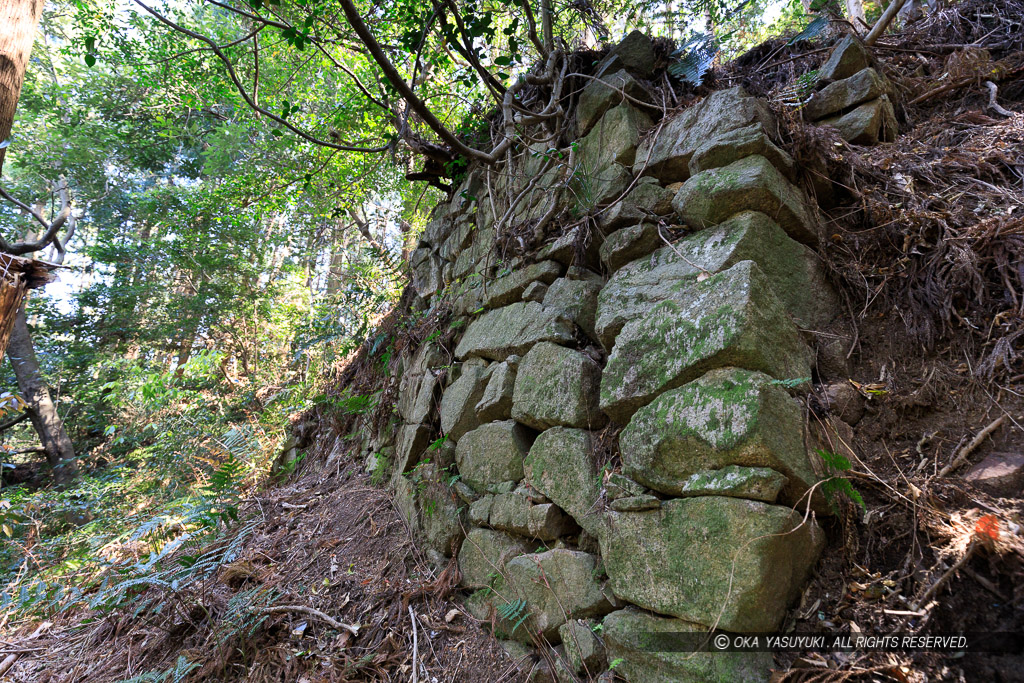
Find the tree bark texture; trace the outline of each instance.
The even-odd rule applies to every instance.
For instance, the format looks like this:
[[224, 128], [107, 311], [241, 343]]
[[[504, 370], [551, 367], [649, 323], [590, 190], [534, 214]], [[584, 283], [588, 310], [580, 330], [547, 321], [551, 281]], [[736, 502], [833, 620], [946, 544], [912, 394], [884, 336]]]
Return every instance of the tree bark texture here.
[[[10, 138], [17, 104], [24, 79], [26, 69], [42, 12], [44, 0], [0, 0], [0, 144]], [[6, 148], [0, 148], [0, 174], [2, 171]]]
[[55, 482], [60, 486], [69, 483], [77, 474], [74, 449], [51, 397], [49, 388], [42, 378], [27, 324], [25, 308], [23, 304], [16, 316], [7, 352], [17, 379], [20, 394], [27, 404], [30, 419], [39, 437], [47, 459], [53, 469]]

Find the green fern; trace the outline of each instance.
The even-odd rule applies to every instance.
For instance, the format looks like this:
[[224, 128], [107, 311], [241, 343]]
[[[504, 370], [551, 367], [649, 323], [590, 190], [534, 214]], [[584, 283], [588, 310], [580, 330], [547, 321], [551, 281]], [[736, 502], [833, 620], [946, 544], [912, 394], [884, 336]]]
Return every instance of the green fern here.
[[[821, 490], [830, 508], [835, 514], [839, 514], [838, 496], [845, 496], [857, 504], [865, 512], [867, 507], [862, 496], [845, 477], [838, 475], [824, 480], [821, 485]], [[853, 468], [850, 462], [844, 455], [818, 448], [817, 453], [827, 467], [840, 472], [847, 472]]]
[[512, 627], [511, 634], [515, 632], [530, 615], [528, 610], [526, 601], [522, 599], [518, 599], [513, 601], [505, 603], [497, 608], [497, 612], [504, 620], [511, 621], [516, 620]]

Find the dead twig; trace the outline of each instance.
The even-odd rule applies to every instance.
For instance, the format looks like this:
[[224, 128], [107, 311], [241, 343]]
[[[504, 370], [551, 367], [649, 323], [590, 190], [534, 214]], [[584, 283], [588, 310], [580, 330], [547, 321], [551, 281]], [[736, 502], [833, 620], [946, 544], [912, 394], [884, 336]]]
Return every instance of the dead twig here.
[[978, 544], [973, 539], [962, 557], [951, 567], [934, 583], [928, 588], [922, 596], [911, 608], [915, 611], [919, 611], [938, 590], [949, 581], [952, 576], [966, 564], [972, 556]]
[[980, 431], [977, 434], [970, 442], [960, 449], [952, 461], [941, 469], [936, 476], [940, 477], [944, 477], [963, 464], [971, 453], [980, 446], [982, 442], [1005, 422], [1005, 415], [1001, 415]]
[[415, 613], [410, 605], [408, 608], [413, 630], [413, 651], [412, 655], [413, 677], [413, 683], [418, 683], [418, 634]]
[[1015, 113], [1002, 107], [997, 101], [998, 87], [995, 83], [989, 80], [985, 81], [985, 85], [989, 91], [989, 108], [990, 108], [999, 114], [1008, 117], [1013, 117]]
[[254, 610], [263, 613], [296, 613], [305, 614], [319, 619], [336, 629], [346, 631], [354, 635], [358, 635], [359, 627], [343, 623], [331, 617], [318, 609], [301, 605], [281, 605], [279, 606], [274, 606], [258, 608]]
[[[0, 664], [0, 676], [2, 676], [13, 667], [25, 650], [14, 652], [8, 655]], [[31, 640], [37, 637], [52, 625], [51, 622], [42, 622], [26, 640]]]

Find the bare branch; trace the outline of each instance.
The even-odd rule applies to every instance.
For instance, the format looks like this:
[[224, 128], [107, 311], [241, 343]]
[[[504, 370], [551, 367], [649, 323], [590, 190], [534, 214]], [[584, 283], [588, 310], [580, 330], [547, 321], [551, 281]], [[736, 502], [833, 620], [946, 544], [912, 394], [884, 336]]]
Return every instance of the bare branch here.
[[40, 213], [21, 202], [0, 188], [0, 196], [13, 203], [23, 210], [31, 214], [44, 228], [43, 234], [36, 240], [32, 242], [19, 242], [12, 244], [0, 235], [0, 251], [13, 255], [20, 255], [41, 250], [52, 243], [55, 239], [58, 232], [70, 218], [72, 209], [70, 194], [65, 177], [61, 174], [56, 188], [61, 202], [61, 210], [53, 221], [47, 222]]
[[907, 0], [892, 0], [892, 1], [867, 35], [864, 40], [864, 44], [868, 46], [872, 46], [884, 32]]

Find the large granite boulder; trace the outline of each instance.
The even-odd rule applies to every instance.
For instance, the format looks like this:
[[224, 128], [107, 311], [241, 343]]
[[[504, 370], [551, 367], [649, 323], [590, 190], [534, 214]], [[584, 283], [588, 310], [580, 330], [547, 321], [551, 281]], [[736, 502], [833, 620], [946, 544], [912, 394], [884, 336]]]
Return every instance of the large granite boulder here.
[[540, 492], [572, 517], [577, 524], [593, 536], [598, 536], [603, 528], [600, 503], [602, 483], [595, 459], [595, 444], [593, 434], [584, 430], [556, 427], [543, 432], [535, 441], [524, 464], [526, 479], [530, 486]]
[[689, 164], [697, 149], [712, 139], [736, 129], [758, 124], [773, 137], [777, 129], [774, 117], [763, 101], [748, 94], [743, 88], [739, 87], [716, 91], [697, 104], [677, 114], [663, 125], [658, 133], [648, 136], [641, 144], [636, 153], [634, 164], [634, 173], [653, 176], [665, 184], [686, 180], [690, 175]]
[[609, 659], [620, 662], [614, 671], [631, 683], [663, 683], [674, 681], [693, 683], [756, 682], [767, 683], [774, 662], [771, 653], [707, 652], [695, 652], [696, 646], [703, 642], [695, 640], [698, 636], [705, 636], [710, 643], [712, 636], [705, 627], [682, 620], [655, 615], [631, 607], [609, 614], [604, 618], [602, 632]]
[[458, 563], [462, 578], [461, 585], [472, 588], [490, 587], [504, 571], [507, 561], [528, 551], [531, 545], [527, 539], [488, 529], [477, 528], [469, 531], [458, 554]]
[[753, 155], [723, 167], [703, 171], [688, 179], [675, 195], [673, 205], [680, 219], [695, 229], [703, 229], [722, 222], [739, 212], [747, 210], [759, 211], [772, 217], [793, 238], [806, 244], [815, 244], [818, 239], [816, 216], [803, 193], [787, 179], [763, 156]]
[[[833, 314], [835, 297], [820, 271], [817, 257], [811, 250], [789, 238], [781, 228], [764, 213], [744, 211], [715, 226], [654, 250], [648, 257], [635, 260], [619, 269], [599, 293], [595, 331], [603, 346], [610, 350], [616, 336], [625, 324], [640, 317], [661, 301], [676, 298], [704, 273], [716, 273], [744, 260], [753, 260], [767, 276], [772, 289], [795, 320], [805, 327], [816, 327], [828, 321]], [[619, 243], [618, 232], [609, 236], [603, 249]]]
[[474, 407], [482, 398], [490, 377], [490, 373], [487, 368], [476, 365], [463, 367], [461, 375], [448, 388], [443, 394], [440, 406], [441, 431], [454, 441], [458, 441], [467, 432], [477, 428], [481, 423], [475, 412]]
[[575, 323], [587, 336], [596, 341], [597, 337], [595, 327], [598, 295], [602, 288], [602, 283], [598, 281], [563, 278], [559, 278], [548, 287], [544, 297], [543, 303], [546, 308], [558, 311], [561, 315]]
[[586, 135], [597, 121], [611, 108], [629, 101], [626, 96], [642, 101], [649, 101], [649, 96], [643, 87], [625, 70], [603, 75], [599, 80], [590, 81], [581, 92], [576, 110], [578, 137]]
[[790, 602], [797, 596], [823, 548], [824, 534], [816, 524], [789, 508], [735, 498], [708, 496], [665, 501], [657, 511], [609, 513], [608, 527], [601, 539], [602, 555], [614, 595], [647, 609], [707, 626], [735, 632], [763, 632], [777, 629]]
[[593, 359], [577, 351], [546, 342], [535, 344], [522, 360], [517, 376], [513, 396], [512, 417], [519, 422], [540, 430], [555, 426], [594, 428], [602, 426], [607, 420], [598, 407], [598, 392], [601, 376], [601, 368]]
[[456, 356], [461, 359], [470, 356], [478, 356], [486, 359], [504, 361], [509, 355], [522, 355], [537, 342], [546, 341], [566, 343], [573, 339], [573, 324], [556, 310], [549, 309], [535, 302], [518, 302], [485, 313], [471, 323], [456, 348]]
[[550, 284], [561, 274], [562, 267], [554, 261], [543, 261], [519, 268], [486, 284], [482, 298], [482, 305], [487, 308], [494, 308], [504, 306], [518, 300], [529, 285], [535, 282]]
[[463, 481], [477, 491], [486, 491], [488, 487], [510, 481], [520, 481], [523, 477], [523, 460], [528, 453], [532, 442], [532, 435], [527, 428], [511, 420], [487, 423], [466, 434], [459, 441], [456, 448], [456, 462]]
[[603, 616], [614, 609], [598, 579], [600, 558], [583, 552], [564, 549], [553, 549], [545, 552], [521, 555], [506, 562], [510, 595], [515, 598], [525, 600], [529, 616], [523, 623], [521, 629], [512, 634], [516, 638], [528, 640], [531, 634], [539, 635], [550, 642], [559, 642], [559, 629], [569, 619]]
[[601, 407], [610, 418], [623, 425], [635, 411], [664, 392], [692, 381], [714, 368], [730, 366], [759, 370], [777, 379], [787, 380], [810, 377], [810, 354], [794, 325], [773, 293], [767, 278], [753, 261], [743, 261], [722, 272], [711, 276], [650, 309], [648, 313], [624, 325], [616, 340], [601, 379]]
[[832, 83], [816, 93], [806, 102], [802, 110], [808, 120], [815, 121], [888, 93], [889, 87], [887, 80], [872, 68], [866, 68], [847, 78]]
[[735, 368], [724, 368], [711, 371], [691, 383], [663, 394], [648, 405], [638, 410], [620, 436], [624, 474], [653, 489], [672, 495], [682, 495], [687, 486], [697, 486], [700, 480], [690, 481], [691, 476], [703, 470], [716, 470], [733, 465], [776, 470], [789, 479], [786, 502], [794, 502], [818, 480], [810, 464], [805, 447], [802, 409], [779, 382], [762, 373]]
[[588, 134], [578, 142], [578, 155], [581, 172], [597, 173], [615, 162], [627, 166], [632, 166], [641, 132], [653, 126], [651, 118], [632, 104], [623, 103], [607, 111]]

